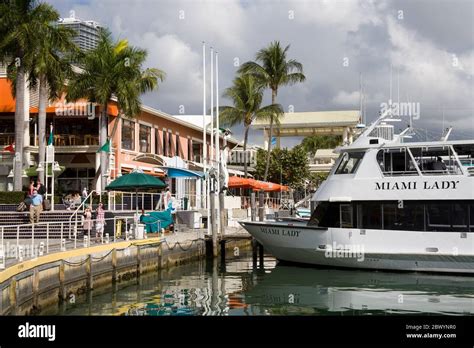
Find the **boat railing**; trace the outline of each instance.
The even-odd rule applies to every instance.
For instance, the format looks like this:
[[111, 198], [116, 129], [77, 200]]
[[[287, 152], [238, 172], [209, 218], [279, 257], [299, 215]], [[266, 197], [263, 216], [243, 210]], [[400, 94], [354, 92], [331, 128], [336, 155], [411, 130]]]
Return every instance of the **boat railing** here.
[[[462, 175], [463, 173], [457, 165], [449, 165], [443, 170], [420, 169], [421, 174], [429, 176], [430, 175], [442, 176], [443, 175]], [[406, 171], [382, 171], [383, 175], [387, 177], [402, 176], [419, 176], [418, 172], [415, 170], [410, 170]]]
[[392, 176], [418, 176], [418, 172], [416, 171], [384, 171], [383, 174], [385, 176], [391, 177]]

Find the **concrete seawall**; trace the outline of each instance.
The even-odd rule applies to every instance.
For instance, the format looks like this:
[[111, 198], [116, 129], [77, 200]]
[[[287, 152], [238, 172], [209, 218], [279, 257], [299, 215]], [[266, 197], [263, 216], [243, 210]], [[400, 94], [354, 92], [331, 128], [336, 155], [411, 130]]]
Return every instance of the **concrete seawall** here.
[[[62, 301], [70, 300], [93, 289], [105, 288], [112, 284], [130, 280], [137, 277], [143, 273], [172, 267], [201, 258], [206, 257], [206, 241], [202, 238], [188, 240], [184, 243], [168, 243], [162, 238], [151, 238], [146, 240], [122, 242], [111, 244], [104, 244], [81, 249], [51, 254], [17, 264], [5, 270], [0, 273], [0, 315], [32, 315], [39, 313], [42, 309]], [[226, 244], [226, 249], [232, 249], [237, 246], [244, 247], [250, 244], [249, 240], [235, 240]]]

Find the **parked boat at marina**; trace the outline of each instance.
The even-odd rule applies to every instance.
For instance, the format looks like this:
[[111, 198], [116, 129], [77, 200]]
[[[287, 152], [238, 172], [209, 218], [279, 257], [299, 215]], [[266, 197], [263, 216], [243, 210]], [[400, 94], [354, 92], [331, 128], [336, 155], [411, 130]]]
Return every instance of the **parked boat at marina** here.
[[394, 134], [390, 114], [386, 113], [364, 131], [354, 143], [339, 148], [340, 156], [326, 180], [319, 188], [312, 199], [314, 210], [308, 223], [287, 221], [241, 222], [242, 226], [279, 260], [310, 264], [353, 268], [460, 273], [474, 274], [474, 140], [451, 141], [446, 137], [438, 141], [424, 142], [408, 142], [410, 127], [399, 134]]

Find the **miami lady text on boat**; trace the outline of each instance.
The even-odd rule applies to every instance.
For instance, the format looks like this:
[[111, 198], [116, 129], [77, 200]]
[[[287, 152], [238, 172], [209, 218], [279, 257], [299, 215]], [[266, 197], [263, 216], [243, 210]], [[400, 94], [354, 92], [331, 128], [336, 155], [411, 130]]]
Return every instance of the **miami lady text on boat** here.
[[404, 182], [380, 182], [382, 183], [376, 182], [375, 185], [375, 190], [415, 190], [419, 189], [428, 190], [440, 190], [457, 189], [457, 185], [459, 184], [459, 181], [454, 181], [436, 181], [431, 183], [427, 181], [419, 182], [414, 181]]
[[289, 230], [282, 229], [265, 227], [261, 227], [260, 229], [262, 233], [269, 234], [279, 235], [284, 236], [295, 237], [299, 237], [300, 232], [299, 230], [287, 229]]

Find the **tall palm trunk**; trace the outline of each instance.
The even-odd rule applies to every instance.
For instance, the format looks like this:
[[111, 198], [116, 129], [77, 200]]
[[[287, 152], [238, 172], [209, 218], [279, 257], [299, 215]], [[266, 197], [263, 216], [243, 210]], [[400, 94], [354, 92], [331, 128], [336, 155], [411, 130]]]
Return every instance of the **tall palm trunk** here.
[[248, 158], [246, 150], [247, 146], [248, 137], [249, 129], [250, 125], [248, 124], [245, 125], [244, 141], [243, 145], [244, 155], [244, 177], [247, 178], [248, 176], [248, 169], [247, 160]]
[[[100, 119], [100, 127], [99, 142], [99, 146], [103, 146], [107, 140], [108, 128], [108, 122], [107, 103], [102, 106], [102, 113]], [[101, 184], [101, 191], [104, 192], [106, 184], [107, 162], [108, 156], [108, 152], [102, 151], [100, 153], [100, 170], [101, 178], [100, 176]]]
[[121, 117], [121, 112], [122, 111], [118, 110], [118, 113], [115, 120], [110, 137], [110, 139], [113, 139], [115, 136], [116, 132], [118, 128], [118, 125], [120, 121]]
[[[39, 79], [39, 90], [38, 125], [38, 139], [39, 143], [38, 156], [38, 162], [44, 166], [45, 159], [46, 145], [46, 110], [48, 99], [48, 88], [46, 78], [43, 74]], [[43, 184], [45, 181], [45, 172], [48, 168], [44, 167], [44, 171], [39, 171], [39, 178]]]
[[19, 65], [17, 72], [16, 88], [15, 117], [15, 155], [13, 163], [14, 171], [13, 186], [15, 191], [22, 191], [23, 159], [24, 138], [25, 122], [25, 115], [24, 111], [25, 103], [25, 88], [26, 84], [25, 77], [25, 72], [23, 67]]
[[[266, 164], [264, 176], [264, 181], [267, 181], [268, 174], [270, 161], [271, 151], [272, 135], [273, 127], [274, 117], [273, 114], [270, 118], [269, 136], [269, 140], [267, 149]], [[275, 104], [275, 101], [277, 93], [276, 90], [272, 90], [272, 104]]]

